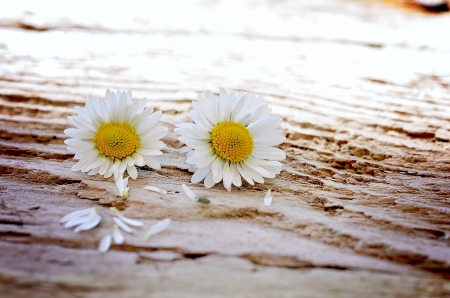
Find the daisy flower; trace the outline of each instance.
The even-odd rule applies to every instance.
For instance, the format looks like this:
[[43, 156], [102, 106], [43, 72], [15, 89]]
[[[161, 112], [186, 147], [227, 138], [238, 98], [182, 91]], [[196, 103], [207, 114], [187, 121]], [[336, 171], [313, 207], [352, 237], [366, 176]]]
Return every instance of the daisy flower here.
[[193, 101], [190, 113], [194, 123], [179, 123], [174, 131], [180, 135], [179, 140], [192, 149], [188, 156], [187, 162], [198, 167], [190, 182], [197, 183], [203, 180], [205, 187], [209, 188], [223, 180], [223, 186], [231, 192], [231, 185], [242, 186], [241, 176], [250, 184], [254, 186], [254, 181], [264, 184], [264, 178], [274, 178], [282, 169], [282, 165], [279, 161], [285, 159], [286, 155], [282, 150], [272, 147], [282, 143], [285, 139], [283, 131], [277, 128], [281, 121], [281, 117], [271, 115], [271, 108], [264, 104], [262, 97], [257, 97], [253, 94], [243, 92], [227, 94], [225, 90], [220, 88], [220, 96], [214, 96], [211, 91], [206, 90], [204, 96], [198, 95], [197, 101]]
[[166, 135], [168, 128], [164, 127], [154, 127], [163, 115], [161, 111], [153, 113], [153, 106], [147, 107], [145, 97], [139, 101], [132, 102], [132, 94], [130, 90], [124, 92], [119, 90], [115, 93], [108, 89], [104, 101], [89, 95], [89, 99], [84, 108], [74, 107], [79, 116], [68, 116], [69, 121], [77, 128], [70, 128], [63, 131], [71, 138], [66, 140], [67, 149], [75, 154], [75, 159], [80, 160], [72, 167], [72, 171], [87, 172], [91, 175], [100, 174], [107, 178], [114, 174], [114, 169], [118, 169], [122, 174], [126, 170], [132, 179], [136, 179], [138, 174], [135, 166], [148, 166], [155, 169], [160, 169], [160, 164], [151, 156], [163, 154], [160, 150], [166, 146], [160, 139]]

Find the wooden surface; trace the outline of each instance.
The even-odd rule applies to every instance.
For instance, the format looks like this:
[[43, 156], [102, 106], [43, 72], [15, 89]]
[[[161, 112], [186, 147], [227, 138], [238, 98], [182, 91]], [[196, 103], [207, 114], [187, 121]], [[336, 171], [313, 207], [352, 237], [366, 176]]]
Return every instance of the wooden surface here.
[[[450, 65], [449, 14], [426, 14], [392, 5], [387, 1], [318, 0], [304, 1], [158, 1], [143, 7], [139, 1], [109, 2], [28, 1], [3, 3], [0, 15], [0, 288], [2, 297], [150, 297], [372, 297], [433, 297], [450, 295], [450, 145]], [[190, 121], [188, 113], [193, 99], [207, 88], [216, 93], [221, 86], [229, 91], [242, 90], [260, 94], [282, 118], [287, 140], [281, 147], [288, 154], [281, 175], [253, 187], [246, 184], [228, 194], [220, 185], [208, 190], [199, 185], [191, 185], [194, 191], [211, 199], [211, 205], [196, 205], [181, 192], [181, 183], [189, 183], [193, 170], [184, 163], [188, 149], [177, 141], [173, 124]], [[106, 88], [132, 89], [135, 100], [145, 96], [163, 113], [162, 125], [170, 126], [160, 170], [139, 169], [139, 179], [130, 182], [130, 198], [124, 203], [118, 196], [113, 180], [69, 171], [75, 162], [65, 147], [63, 130], [70, 126], [66, 116], [74, 114], [75, 105], [83, 105], [89, 93], [103, 98]], [[66, 212], [97, 205], [121, 207], [125, 215], [144, 221], [147, 227], [166, 216], [174, 221], [167, 231], [143, 242], [143, 230], [126, 236], [126, 243], [102, 255], [96, 251], [101, 237], [111, 231], [112, 221], [108, 216], [97, 229], [77, 234], [58, 223]], [[163, 195], [141, 190], [144, 185], [157, 185], [170, 191]], [[263, 206], [263, 196], [271, 188], [275, 202], [269, 207]]]

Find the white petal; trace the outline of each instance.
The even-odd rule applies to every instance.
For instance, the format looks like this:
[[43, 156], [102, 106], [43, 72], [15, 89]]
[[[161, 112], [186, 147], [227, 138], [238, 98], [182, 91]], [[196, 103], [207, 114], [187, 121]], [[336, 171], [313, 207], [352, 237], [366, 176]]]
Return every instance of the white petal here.
[[206, 177], [204, 181], [204, 185], [206, 188], [210, 188], [214, 186], [216, 184], [213, 180], [213, 176], [212, 172], [209, 172], [209, 173]]
[[122, 159], [120, 164], [118, 168], [119, 172], [123, 173], [126, 169], [127, 165], [127, 161], [126, 159]]
[[139, 134], [144, 132], [148, 130], [154, 126], [160, 119], [162, 115], [162, 111], [157, 111], [148, 118], [148, 120], [147, 120], [138, 127], [137, 131]]
[[114, 212], [115, 212], [119, 219], [128, 224], [132, 226], [140, 227], [143, 226], [143, 223], [139, 221], [126, 217], [123, 215], [121, 213], [116, 207], [111, 207], [110, 209]]
[[142, 155], [162, 155], [162, 152], [158, 150], [153, 149], [149, 149], [141, 148], [136, 151], [136, 152]]
[[89, 230], [94, 228], [101, 222], [102, 218], [99, 214], [96, 213], [94, 217], [91, 220], [80, 225], [76, 228], [75, 228], [74, 232], [77, 233], [81, 231]]
[[209, 131], [212, 129], [212, 125], [207, 121], [204, 115], [195, 110], [191, 110], [191, 112], [190, 113], [193, 120], [200, 128], [204, 130]]
[[116, 173], [115, 175], [116, 185], [119, 191], [119, 193], [123, 193], [122, 192], [125, 188], [126, 187], [124, 183], [124, 180], [121, 173], [119, 176], [119, 177], [116, 178]]
[[214, 161], [217, 157], [214, 155], [208, 155], [204, 157], [197, 162], [197, 167], [200, 168], [209, 167]]
[[113, 236], [114, 243], [118, 245], [123, 244], [124, 240], [124, 236], [123, 235], [120, 231], [118, 225], [114, 225]]
[[98, 174], [100, 167], [96, 167], [98, 168], [91, 169], [88, 174], [89, 175], [94, 175]]
[[145, 165], [144, 159], [143, 159], [142, 155], [141, 155], [137, 153], [134, 153], [131, 155], [134, 160], [135, 158], [136, 165], [141, 166]]
[[136, 180], [138, 175], [137, 170], [135, 166], [127, 166], [127, 170], [129, 177], [130, 177], [135, 180], [135, 178]]
[[167, 191], [158, 187], [154, 186], [145, 186], [143, 189], [152, 191], [157, 192], [163, 194], [167, 194]]
[[114, 217], [113, 220], [120, 228], [126, 232], [131, 233], [133, 232], [131, 228], [125, 223], [120, 219], [118, 217]]
[[109, 158], [105, 158], [102, 165], [101, 166], [99, 172], [100, 175], [104, 175], [107, 171], [110, 165], [111, 161]]
[[234, 177], [232, 182], [235, 186], [240, 187], [242, 184], [241, 176], [240, 175], [237, 168], [237, 164], [232, 164], [232, 166], [230, 168], [233, 172]]
[[[113, 170], [109, 170], [104, 174], [104, 178], [108, 178], [112, 176], [113, 174]], [[111, 168], [113, 164], [111, 162]]]
[[223, 169], [223, 183], [225, 188], [229, 191], [230, 191], [233, 177], [232, 176], [230, 169], [229, 163], [227, 162], [225, 162]]
[[206, 148], [208, 149], [195, 149], [194, 152], [194, 156], [199, 159], [206, 157], [208, 155], [212, 155], [213, 153], [211, 148]]
[[154, 107], [152, 106], [148, 106], [150, 107], [145, 108], [143, 112], [134, 119], [132, 123], [133, 126], [138, 127], [142, 124], [146, 122], [153, 111]]
[[266, 206], [270, 206], [272, 202], [271, 190], [269, 189], [266, 194], [264, 198], [264, 205]]
[[64, 216], [60, 221], [62, 223], [64, 223], [72, 219], [77, 217], [81, 217], [87, 215], [93, 211], [95, 207], [93, 207], [89, 208], [80, 210], [74, 211]]
[[88, 164], [87, 167], [90, 169], [98, 168], [100, 170], [101, 165], [106, 161], [106, 160], [107, 159], [102, 156], [98, 156], [98, 158]]
[[91, 210], [89, 213], [83, 216], [74, 217], [66, 222], [64, 226], [66, 228], [71, 228], [85, 223], [90, 221], [95, 218], [96, 212], [95, 210]]
[[273, 147], [259, 146], [254, 146], [252, 156], [256, 158], [274, 160], [283, 160], [287, 157], [284, 151], [278, 148]]
[[261, 174], [246, 165], [247, 164], [241, 163], [242, 168], [245, 172], [246, 173], [251, 177], [251, 179], [259, 183], [264, 183], [264, 180]]
[[256, 171], [264, 177], [270, 178], [274, 178], [275, 176], [267, 171], [267, 170], [257, 165], [250, 160], [252, 159], [246, 159], [245, 161], [244, 159], [244, 164]]
[[161, 232], [167, 228], [170, 224], [171, 223], [171, 219], [170, 218], [166, 218], [166, 219], [160, 221], [151, 227], [144, 238], [144, 239], [148, 239], [151, 236], [155, 235]]
[[[139, 107], [136, 113], [139, 114], [141, 114], [144, 110], [146, 106], [146, 100], [147, 100], [145, 97], [143, 98], [139, 101]], [[152, 108], [153, 110], [153, 107]]]
[[161, 166], [158, 161], [157, 161], [153, 158], [149, 156], [145, 155], [143, 157], [146, 165], [154, 169], [161, 169]]
[[203, 180], [208, 174], [211, 170], [211, 167], [209, 166], [208, 166], [201, 168], [197, 169], [197, 170], [191, 178], [191, 182], [193, 183], [197, 183]]
[[249, 184], [254, 185], [254, 182], [252, 178], [246, 173], [241, 164], [238, 164], [237, 167], [238, 170], [241, 175]]
[[77, 128], [69, 128], [64, 130], [64, 133], [69, 136], [73, 138], [89, 140], [89, 139], [93, 139], [93, 138], [95, 135], [95, 133], [91, 131], [82, 130]]
[[131, 90], [127, 90], [126, 92], [127, 102], [130, 103], [131, 103], [132, 99], [132, 92]]
[[66, 144], [70, 146], [72, 146], [80, 148], [87, 148], [91, 149], [95, 148], [95, 146], [93, 142], [78, 140], [80, 139], [67, 139], [63, 142]]
[[211, 167], [213, 175], [213, 181], [216, 183], [220, 182], [222, 180], [223, 176], [223, 170], [224, 162], [219, 158], [218, 158], [212, 163]]
[[183, 184], [182, 185], [183, 190], [188, 197], [192, 200], [194, 201], [198, 201], [198, 198], [197, 197], [193, 192], [187, 185]]
[[109, 235], [104, 236], [101, 240], [99, 245], [98, 250], [100, 253], [104, 253], [108, 251], [111, 245], [112, 239], [111, 240], [111, 235], [107, 234]]

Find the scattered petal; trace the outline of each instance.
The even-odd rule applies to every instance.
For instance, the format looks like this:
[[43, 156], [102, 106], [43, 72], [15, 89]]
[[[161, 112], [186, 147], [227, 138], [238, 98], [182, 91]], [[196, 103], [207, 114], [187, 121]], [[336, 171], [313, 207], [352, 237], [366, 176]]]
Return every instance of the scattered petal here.
[[121, 233], [119, 228], [117, 224], [114, 225], [113, 237], [114, 243], [118, 245], [122, 244], [124, 241], [124, 237], [122, 233]]
[[167, 218], [158, 222], [150, 228], [146, 235], [145, 234], [144, 240], [148, 239], [148, 238], [161, 232], [167, 228], [170, 224], [171, 223], [171, 219], [169, 218]]
[[80, 210], [74, 211], [66, 215], [62, 218], [61, 218], [60, 222], [63, 223], [70, 221], [70, 220], [75, 218], [80, 217], [87, 215], [93, 211], [94, 210], [92, 209], [97, 210], [98, 207], [93, 207], [89, 208]]
[[145, 186], [143, 189], [152, 191], [157, 192], [163, 194], [167, 194], [167, 191], [158, 187], [154, 186]]
[[89, 230], [95, 227], [101, 222], [102, 218], [99, 214], [95, 214], [93, 218], [91, 220], [87, 221], [75, 228], [74, 232], [77, 233], [81, 231], [84, 231]]
[[187, 185], [183, 184], [182, 185], [183, 190], [188, 197], [192, 200], [194, 201], [198, 201], [198, 198], [197, 197], [193, 192]]
[[119, 210], [115, 207], [111, 207], [110, 210], [112, 210], [116, 214], [119, 219], [125, 223], [130, 225], [132, 226], [139, 227], [143, 226], [143, 223], [139, 221], [132, 219], [129, 218], [122, 215]]
[[107, 234], [109, 235], [104, 236], [101, 240], [99, 245], [98, 250], [100, 253], [104, 253], [108, 251], [111, 245], [111, 235]]
[[266, 206], [270, 206], [272, 202], [272, 199], [271, 190], [269, 189], [266, 194], [264, 198], [264, 205]]
[[85, 223], [88, 222], [94, 218], [97, 213], [92, 211], [91, 212], [85, 215], [78, 217], [73, 218], [65, 223], [64, 227], [67, 228], [71, 228]]
[[113, 220], [120, 228], [126, 232], [131, 233], [133, 232], [131, 228], [125, 223], [120, 219], [118, 217], [114, 217]]
[[119, 195], [124, 199], [128, 198], [129, 187], [128, 186], [128, 177], [124, 179], [123, 178], [123, 173], [120, 172], [118, 168], [114, 169], [114, 176], [116, 185], [119, 191]]

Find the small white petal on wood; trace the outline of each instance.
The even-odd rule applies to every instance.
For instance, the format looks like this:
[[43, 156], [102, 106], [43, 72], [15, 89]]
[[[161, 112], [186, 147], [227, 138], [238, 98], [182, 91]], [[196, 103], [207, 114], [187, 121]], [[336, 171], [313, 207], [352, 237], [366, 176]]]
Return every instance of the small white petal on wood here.
[[272, 203], [272, 199], [271, 190], [269, 189], [266, 194], [264, 198], [264, 205], [266, 206], [270, 206]]
[[145, 186], [143, 189], [152, 191], [157, 192], [163, 194], [167, 194], [167, 191], [158, 187], [154, 186]]
[[100, 253], [104, 253], [108, 251], [111, 245], [111, 235], [105, 235], [101, 240], [99, 245], [98, 250]]
[[119, 228], [117, 224], [115, 226], [114, 224], [113, 239], [115, 244], [119, 245], [123, 243], [124, 241], [124, 237], [122, 233], [121, 233]]
[[183, 184], [182, 185], [183, 190], [188, 197], [192, 200], [194, 201], [198, 201], [198, 198], [197, 197], [193, 192], [187, 185]]
[[76, 233], [83, 231], [89, 230], [94, 228], [101, 222], [102, 218], [99, 214], [95, 213], [94, 217], [89, 221], [88, 221], [77, 227], [74, 231]]
[[167, 218], [158, 222], [150, 228], [146, 235], [145, 234], [144, 240], [148, 239], [149, 237], [157, 234], [161, 232], [167, 228], [170, 224], [171, 223], [171, 219], [169, 218]]
[[126, 232], [131, 233], [133, 232], [131, 228], [123, 221], [117, 217], [114, 217], [113, 220], [120, 228]]
[[116, 207], [112, 207], [109, 209], [116, 213], [117, 216], [120, 220], [129, 225], [139, 227], [143, 226], [143, 223], [139, 221], [126, 217], [120, 213], [120, 212]]
[[67, 228], [71, 228], [85, 223], [90, 221], [95, 218], [96, 212], [91, 211], [91, 212], [86, 215], [73, 218], [65, 223], [64, 227]]
[[80, 210], [74, 211], [66, 215], [62, 218], [61, 218], [60, 222], [63, 223], [70, 221], [70, 220], [75, 218], [80, 217], [87, 215], [93, 211], [95, 207], [93, 207], [89, 208]]

